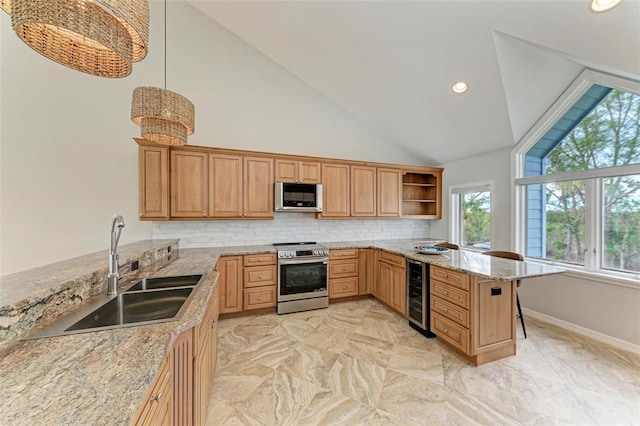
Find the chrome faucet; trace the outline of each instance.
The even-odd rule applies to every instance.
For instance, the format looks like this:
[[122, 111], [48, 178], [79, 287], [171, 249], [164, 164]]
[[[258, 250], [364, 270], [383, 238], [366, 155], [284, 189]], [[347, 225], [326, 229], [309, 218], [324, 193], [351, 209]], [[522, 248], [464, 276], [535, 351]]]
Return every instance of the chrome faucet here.
[[[113, 296], [117, 295], [119, 272], [117, 248], [122, 229], [125, 225], [123, 216], [119, 214], [115, 214], [112, 219], [111, 232], [111, 240], [109, 252], [109, 271], [107, 277], [108, 296]], [[115, 234], [117, 229], [117, 235]]]

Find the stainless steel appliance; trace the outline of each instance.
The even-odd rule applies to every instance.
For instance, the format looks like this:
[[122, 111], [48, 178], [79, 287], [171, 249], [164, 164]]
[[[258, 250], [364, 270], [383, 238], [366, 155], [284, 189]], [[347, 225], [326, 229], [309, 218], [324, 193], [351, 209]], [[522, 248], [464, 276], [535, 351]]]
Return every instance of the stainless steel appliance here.
[[323, 186], [320, 184], [306, 184], [296, 183], [276, 182], [274, 188], [274, 210], [277, 212], [322, 212], [323, 196]]
[[278, 272], [277, 277], [277, 313], [282, 314], [328, 307], [328, 272], [329, 250], [325, 247], [314, 242], [296, 242], [294, 243], [276, 243]]
[[408, 261], [407, 276], [407, 314], [409, 325], [427, 337], [435, 337], [436, 335], [430, 331], [430, 285], [429, 267], [427, 264], [409, 259]]

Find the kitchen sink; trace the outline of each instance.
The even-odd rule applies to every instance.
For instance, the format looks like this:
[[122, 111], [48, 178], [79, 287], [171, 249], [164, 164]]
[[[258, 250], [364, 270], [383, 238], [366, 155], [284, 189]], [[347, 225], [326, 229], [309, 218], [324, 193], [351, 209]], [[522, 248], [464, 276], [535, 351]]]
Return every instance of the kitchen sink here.
[[137, 291], [141, 291], [157, 289], [173, 288], [178, 287], [194, 286], [199, 282], [203, 275], [186, 275], [188, 276], [164, 277], [154, 277], [144, 278], [126, 290], [126, 292]]
[[192, 291], [193, 287], [156, 291], [149, 291], [126, 293], [120, 294], [64, 330], [71, 331], [106, 327], [143, 322], [147, 323], [174, 318], [177, 314]]
[[25, 337], [25, 340], [128, 327], [145, 325], [178, 320], [186, 310], [191, 300], [191, 295], [202, 279], [204, 275], [187, 275], [170, 277], [150, 277], [141, 279], [131, 286], [121, 286], [127, 290], [115, 296], [99, 296], [84, 303], [72, 312], [58, 319], [34, 333]]

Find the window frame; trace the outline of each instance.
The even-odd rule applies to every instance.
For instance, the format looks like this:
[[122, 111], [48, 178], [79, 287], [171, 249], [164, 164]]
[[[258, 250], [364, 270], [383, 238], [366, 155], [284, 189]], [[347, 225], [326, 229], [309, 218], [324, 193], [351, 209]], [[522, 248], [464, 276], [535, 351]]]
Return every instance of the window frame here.
[[[461, 207], [462, 195], [473, 192], [489, 192], [491, 197], [490, 208], [491, 221], [490, 228], [490, 242], [492, 245], [495, 240], [495, 226], [493, 218], [495, 217], [495, 203], [493, 199], [495, 181], [483, 181], [474, 183], [450, 185], [448, 190], [449, 194], [449, 242], [459, 245], [462, 249], [462, 226]], [[478, 251], [480, 252], [485, 250], [464, 246], [466, 250]]]
[[[537, 176], [525, 177], [525, 158], [527, 153], [584, 94], [593, 84], [597, 84], [640, 95], [640, 82], [630, 80], [589, 69], [585, 69], [552, 105], [547, 111], [524, 136], [512, 151], [511, 160], [512, 199], [511, 212], [515, 219], [512, 223], [511, 244], [517, 251], [526, 254], [527, 234], [527, 185], [534, 184], [584, 179], [588, 195], [585, 207], [585, 244], [589, 245], [585, 258], [585, 265], [581, 266], [537, 258], [526, 258], [542, 263], [560, 266], [582, 277], [595, 277], [597, 281], [639, 288], [640, 273], [607, 270], [602, 268], [602, 243], [603, 222], [600, 210], [602, 203], [602, 182], [607, 177], [640, 174], [640, 164], [604, 168]], [[598, 248], [594, 254], [594, 247]]]

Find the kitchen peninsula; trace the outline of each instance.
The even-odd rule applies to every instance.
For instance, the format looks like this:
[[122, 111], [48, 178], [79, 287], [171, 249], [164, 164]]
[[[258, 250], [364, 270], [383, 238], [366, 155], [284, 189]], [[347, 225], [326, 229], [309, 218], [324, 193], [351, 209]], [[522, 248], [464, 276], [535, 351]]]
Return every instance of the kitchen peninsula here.
[[[220, 284], [215, 268], [220, 257], [275, 252], [273, 246], [237, 246], [211, 248], [174, 250], [172, 259], [167, 263], [142, 269], [138, 276], [167, 276], [198, 273], [207, 274], [206, 284], [200, 288], [182, 319], [174, 322], [27, 341], [13, 341], [0, 349], [0, 424], [30, 423], [69, 424], [129, 424], [134, 418], [163, 362], [179, 335], [202, 322], [211, 299]], [[324, 243], [331, 250], [354, 248], [388, 252], [468, 275], [473, 283], [487, 279], [505, 283], [514, 289], [516, 279], [560, 273], [560, 269], [532, 263], [491, 258], [475, 252], [451, 251], [444, 256], [432, 256], [419, 254], [412, 248], [426, 241], [422, 240], [391, 240], [336, 242]], [[53, 282], [44, 280], [49, 272], [45, 266], [38, 271], [42, 285], [38, 284], [33, 270], [22, 274], [30, 277], [29, 292], [20, 303], [46, 304], [47, 297], [38, 298], [55, 286]], [[106, 267], [106, 255], [95, 255], [89, 265], [96, 269], [95, 277], [99, 279]], [[0, 295], [11, 293], [6, 286], [17, 284], [21, 273], [0, 279]], [[64, 262], [56, 265], [58, 277], [74, 275], [79, 262], [69, 260], [69, 270], [64, 271]], [[0, 311], [6, 312], [8, 306], [18, 304], [17, 300], [0, 297]], [[140, 247], [154, 247], [152, 243], [140, 242]], [[507, 346], [515, 348], [515, 337]], [[467, 331], [473, 334], [477, 331], [471, 327]], [[475, 293], [471, 287], [470, 294], [473, 300]]]

